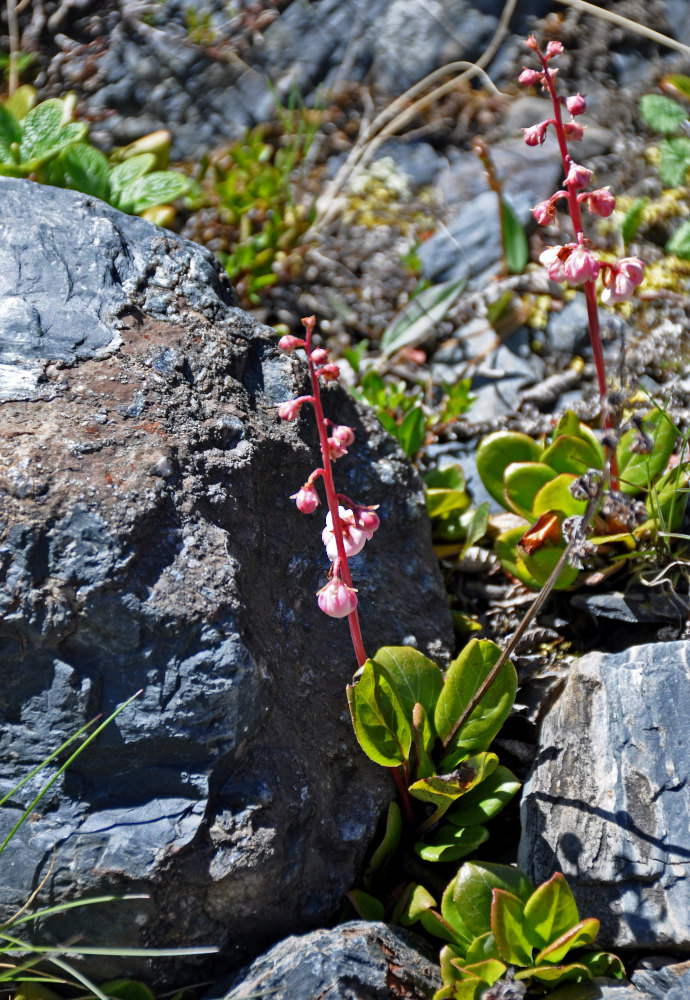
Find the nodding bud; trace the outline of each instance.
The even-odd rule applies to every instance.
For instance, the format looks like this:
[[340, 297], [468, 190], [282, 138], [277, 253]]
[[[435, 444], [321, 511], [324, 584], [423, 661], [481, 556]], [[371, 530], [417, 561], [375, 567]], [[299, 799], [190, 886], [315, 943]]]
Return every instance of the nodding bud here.
[[338, 379], [340, 374], [340, 370], [337, 364], [333, 363], [330, 363], [320, 368], [316, 371], [316, 376], [322, 376], [325, 381], [334, 381]]
[[564, 184], [576, 190], [580, 190], [587, 187], [592, 176], [592, 172], [583, 166], [572, 162], [570, 165]]
[[302, 324], [309, 335], [312, 333], [316, 322], [316, 317], [312, 315], [308, 317], [303, 317], [301, 320]]
[[318, 606], [329, 617], [340, 618], [346, 617], [352, 613], [357, 606], [357, 598], [355, 590], [342, 582], [338, 577], [333, 577], [317, 594]]
[[547, 60], [563, 53], [564, 49], [563, 44], [559, 41], [552, 41], [554, 40], [548, 42], [546, 49], [545, 57]]
[[311, 355], [311, 359], [315, 364], [320, 365], [328, 360], [328, 352], [323, 348], [318, 348], [313, 351]]
[[312, 402], [312, 396], [302, 396], [295, 399], [278, 404], [277, 409], [278, 416], [282, 419], [287, 420], [292, 420], [296, 418], [302, 406], [305, 402]]
[[540, 225], [546, 225], [550, 223], [554, 220], [556, 211], [556, 203], [559, 198], [567, 196], [565, 191], [558, 191], [549, 199], [541, 202], [536, 205], [532, 211], [535, 219]]
[[327, 440], [329, 457], [331, 460], [335, 460], [347, 454], [347, 449], [338, 443], [336, 439], [332, 437], [328, 437]]
[[525, 41], [525, 45], [529, 48], [536, 52], [539, 52], [539, 48], [538, 44], [534, 35], [530, 35]]
[[598, 276], [600, 267], [598, 259], [594, 253], [583, 246], [577, 246], [568, 257], [563, 266], [563, 271], [567, 280], [572, 284], [579, 284], [594, 280]]
[[355, 523], [357, 527], [364, 531], [367, 536], [367, 540], [370, 540], [374, 532], [380, 527], [380, 520], [378, 516], [371, 507], [358, 507], [355, 511]]
[[610, 193], [610, 189], [608, 187], [589, 192], [578, 194], [578, 200], [586, 202], [590, 212], [604, 218], [609, 217], [615, 209], [615, 197]]
[[286, 352], [291, 352], [297, 348], [305, 346], [305, 341], [302, 339], [292, 335], [286, 335], [281, 337], [278, 343], [280, 349]]
[[545, 139], [548, 125], [552, 123], [552, 119], [548, 119], [527, 128], [522, 128], [525, 143], [530, 146], [535, 146], [543, 143]]
[[518, 82], [526, 86], [533, 86], [540, 82], [542, 78], [542, 73], [538, 71], [525, 67], [524, 67], [518, 78]]
[[583, 137], [585, 127], [574, 121], [572, 121], [563, 123], [563, 130], [566, 140], [581, 140]]
[[309, 484], [305, 484], [297, 493], [289, 498], [295, 500], [298, 510], [304, 514], [310, 514], [314, 512], [320, 503], [319, 497], [315, 488]]
[[585, 96], [578, 93], [577, 95], [566, 97], [564, 103], [569, 113], [574, 116], [583, 113], [586, 109], [586, 103]]
[[355, 434], [354, 429], [346, 425], [337, 425], [332, 428], [331, 436], [342, 448], [346, 448], [352, 445], [355, 440]]

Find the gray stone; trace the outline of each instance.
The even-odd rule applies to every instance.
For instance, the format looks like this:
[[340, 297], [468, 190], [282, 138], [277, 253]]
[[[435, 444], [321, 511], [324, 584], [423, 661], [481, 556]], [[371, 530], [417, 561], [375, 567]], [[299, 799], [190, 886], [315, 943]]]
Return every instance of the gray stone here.
[[677, 642], [634, 647], [616, 656], [593, 653], [573, 662], [564, 692], [543, 723], [537, 762], [524, 790], [522, 806], [523, 831], [518, 864], [538, 883], [560, 869], [569, 881], [583, 915], [601, 919], [600, 943], [605, 947], [662, 950], [690, 948], [690, 832], [687, 821], [690, 808], [688, 721], [690, 706], [688, 642]]
[[258, 958], [248, 967], [215, 985], [204, 1000], [240, 1000], [252, 996], [265, 996], [275, 1000], [317, 1000], [326, 996], [331, 1000], [426, 1000], [442, 986], [437, 956], [427, 943], [400, 928], [372, 922], [354, 921], [329, 930], [321, 930], [299, 937], [289, 937]]
[[[690, 994], [690, 962], [675, 963], [667, 961], [667, 963], [657, 968], [642, 968], [635, 971], [631, 977], [632, 983], [639, 989], [644, 991], [654, 1000], [685, 1000]], [[646, 964], [652, 964], [648, 960]]]
[[[14, 277], [10, 310], [35, 308], [41, 335], [23, 346], [36, 377], [31, 391], [13, 389], [0, 405], [0, 796], [88, 720], [143, 691], [54, 786], [5, 850], [0, 881], [0, 923], [45, 879], [38, 902], [55, 904], [87, 894], [146, 892], [151, 898], [63, 913], [55, 927], [41, 921], [41, 940], [76, 938], [87, 927], [89, 945], [225, 946], [225, 969], [237, 966], [286, 933], [305, 931], [332, 918], [357, 876], [381, 812], [394, 792], [387, 773], [366, 761], [353, 738], [344, 689], [355, 667], [346, 623], [323, 617], [314, 600], [327, 566], [320, 538], [323, 514], [305, 519], [290, 499], [318, 463], [316, 430], [310, 412], [288, 424], [276, 418], [274, 405], [309, 390], [304, 363], [277, 350], [274, 333], [237, 308], [219, 266], [206, 251], [152, 225], [75, 193], [3, 178], [3, 224], [11, 240], [2, 258], [2, 275]], [[421, 482], [393, 440], [336, 385], [325, 390], [325, 410], [335, 421], [355, 426], [358, 440], [334, 470], [339, 488], [349, 496], [381, 505], [382, 529], [352, 563], [367, 650], [411, 637], [433, 657], [443, 656], [451, 633], [443, 586], [432, 550]], [[191, 967], [138, 970], [135, 960], [93, 960], [94, 976], [140, 975], [181, 985], [201, 974]], [[0, 813], [0, 837], [9, 831], [56, 764], [31, 780]]]

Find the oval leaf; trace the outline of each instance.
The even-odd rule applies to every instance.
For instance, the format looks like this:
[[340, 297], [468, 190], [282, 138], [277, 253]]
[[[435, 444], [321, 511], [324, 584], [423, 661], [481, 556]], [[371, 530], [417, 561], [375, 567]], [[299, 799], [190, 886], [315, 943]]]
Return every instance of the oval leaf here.
[[524, 914], [525, 933], [532, 945], [539, 949], [543, 949], [579, 922], [579, 915], [574, 897], [563, 874], [557, 872], [549, 880], [538, 887], [525, 905]]
[[587, 505], [586, 501], [580, 501], [575, 499], [570, 491], [571, 484], [577, 480], [579, 476], [563, 473], [557, 476], [541, 488], [534, 498], [533, 511], [537, 517], [549, 511], [557, 511], [565, 517], [577, 515], [583, 515]]
[[389, 645], [378, 650], [374, 659], [384, 668], [407, 717], [411, 721], [415, 704], [420, 703], [432, 718], [438, 698], [443, 687], [443, 675], [438, 665], [414, 648], [407, 646], [394, 647]]
[[525, 268], [529, 258], [529, 251], [526, 233], [511, 207], [505, 199], [501, 197], [501, 210], [502, 230], [507, 269], [510, 274], [521, 274]]
[[537, 462], [542, 450], [533, 439], [524, 434], [513, 432], [496, 432], [485, 437], [478, 447], [476, 461], [478, 473], [483, 484], [489, 493], [501, 506], [505, 506], [503, 475], [505, 470], [512, 462]]
[[354, 889], [346, 893], [347, 898], [361, 919], [371, 921], [385, 921], [385, 909], [383, 904], [375, 897], [361, 890]]
[[448, 862], [458, 860], [472, 852], [489, 838], [489, 833], [485, 827], [479, 826], [469, 827], [460, 829], [445, 823], [437, 832], [431, 845], [420, 841], [414, 845], [415, 853], [423, 860], [431, 862]]
[[487, 822], [501, 811], [520, 789], [521, 784], [512, 772], [500, 764], [482, 783], [463, 796], [462, 801], [445, 816], [448, 822], [460, 827], [468, 827]]
[[412, 738], [411, 729], [401, 705], [383, 669], [370, 659], [365, 662], [362, 673], [356, 683], [347, 687], [348, 700], [356, 736], [362, 748], [369, 758], [382, 766], [393, 767], [405, 762], [409, 755]]
[[[127, 204], [131, 212], [137, 214], [150, 208], [170, 203], [175, 201], [189, 190], [190, 182], [184, 175], [171, 171], [157, 171], [138, 179], [123, 189], [120, 195], [121, 204]], [[267, 275], [267, 279], [275, 276]]]
[[540, 462], [513, 462], [506, 467], [504, 474], [504, 496], [503, 505], [513, 510], [530, 521], [535, 520], [535, 515], [533, 507], [536, 496], [541, 489], [556, 477], [556, 471], [550, 466]]
[[655, 409], [642, 420], [643, 432], [653, 441], [653, 448], [649, 454], [639, 453], [631, 450], [638, 438], [637, 430], [633, 429], [623, 434], [616, 450], [616, 457], [620, 491], [627, 494], [634, 494], [648, 487], [664, 470], [672, 453], [678, 431], [669, 417], [660, 409]]
[[524, 903], [511, 892], [496, 887], [493, 891], [493, 897], [491, 911], [491, 930], [502, 959], [509, 964], [524, 966], [532, 964], [532, 949], [525, 936], [522, 924]]
[[503, 889], [511, 893], [524, 903], [534, 891], [534, 887], [523, 873], [511, 866], [488, 863], [466, 862], [446, 888], [442, 902], [442, 914], [457, 934], [459, 942], [468, 948], [476, 938], [491, 931], [491, 910], [494, 888]]
[[535, 959], [535, 964], [540, 966], [543, 962], [552, 963], [560, 962], [569, 951], [591, 943], [595, 940], [599, 930], [600, 922], [594, 918], [589, 918], [572, 927], [540, 952]]
[[601, 468], [599, 452], [591, 446], [589, 442], [580, 437], [564, 434], [557, 437], [541, 456], [541, 462], [550, 466], [560, 473], [570, 473], [581, 476], [591, 468]]

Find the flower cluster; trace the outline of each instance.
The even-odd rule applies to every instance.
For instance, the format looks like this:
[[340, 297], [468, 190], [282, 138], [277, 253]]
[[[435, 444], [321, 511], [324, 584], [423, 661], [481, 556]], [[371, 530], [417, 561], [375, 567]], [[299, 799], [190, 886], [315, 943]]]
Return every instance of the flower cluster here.
[[318, 604], [323, 612], [334, 618], [349, 617], [354, 643], [357, 650], [356, 632], [361, 646], [358, 622], [356, 618], [357, 598], [350, 575], [348, 559], [360, 552], [380, 523], [374, 507], [361, 504], [335, 492], [331, 464], [346, 454], [355, 439], [354, 429], [345, 425], [337, 425], [323, 415], [319, 380], [334, 381], [340, 376], [337, 364], [329, 362], [327, 351], [322, 348], [312, 348], [312, 336], [315, 320], [311, 317], [303, 320], [306, 332], [305, 338], [288, 335], [281, 338], [278, 346], [287, 353], [300, 348], [306, 352], [313, 393], [277, 405], [278, 416], [285, 420], [295, 420], [303, 405], [309, 402], [314, 408], [319, 435], [323, 465], [313, 471], [306, 482], [291, 498], [302, 513], [312, 515], [321, 502], [315, 486], [318, 480], [322, 480], [329, 509], [322, 538], [331, 565], [328, 582], [317, 594]]
[[[540, 261], [547, 268], [550, 279], [558, 282], [567, 281], [572, 285], [587, 284], [601, 276], [604, 288], [601, 297], [602, 302], [608, 305], [629, 299], [643, 278], [644, 264], [636, 257], [623, 258], [611, 264], [599, 260], [583, 233], [580, 208], [583, 204], [591, 213], [603, 217], [609, 217], [615, 208], [615, 199], [608, 187], [587, 191], [593, 173], [572, 159], [567, 150], [567, 140], [581, 140], [584, 128], [574, 119], [586, 110], [585, 96], [578, 94], [565, 98], [556, 96], [555, 84], [557, 71], [548, 65], [553, 58], [563, 52], [563, 44], [557, 41], [550, 41], [543, 55], [534, 37], [530, 35], [525, 44], [536, 53], [543, 65], [540, 71], [524, 68], [518, 80], [526, 86], [539, 85], [552, 96], [554, 116], [523, 130], [525, 142], [533, 146], [544, 142], [548, 128], [552, 126], [557, 134], [566, 175], [563, 188], [535, 206], [532, 213], [539, 224], [546, 225], [554, 221], [558, 200], [567, 200], [575, 231], [576, 241], [545, 249], [540, 256]], [[563, 121], [561, 110], [563, 106], [570, 115], [570, 121]]]

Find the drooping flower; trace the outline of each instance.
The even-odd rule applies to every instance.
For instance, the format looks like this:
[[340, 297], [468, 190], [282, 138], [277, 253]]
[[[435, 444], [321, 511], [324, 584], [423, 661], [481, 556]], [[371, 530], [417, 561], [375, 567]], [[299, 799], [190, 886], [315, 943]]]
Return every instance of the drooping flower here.
[[[343, 538], [345, 553], [348, 558], [355, 555], [361, 551], [369, 537], [364, 529], [357, 525], [353, 511], [339, 506], [338, 512]], [[326, 517], [326, 526], [322, 533], [322, 540], [326, 548], [327, 555], [332, 562], [338, 557], [338, 550], [330, 510]]]
[[611, 305], [617, 302], [628, 300], [633, 294], [636, 287], [642, 282], [644, 275], [644, 263], [637, 257], [621, 258], [613, 265], [609, 267], [603, 277], [604, 287], [601, 297], [602, 302], [607, 305]]
[[317, 376], [322, 376], [327, 381], [334, 381], [338, 379], [340, 374], [340, 370], [337, 364], [333, 363], [329, 363], [320, 368], [316, 372]]
[[582, 245], [578, 245], [567, 258], [563, 266], [565, 277], [571, 284], [579, 284], [594, 280], [598, 276], [600, 267], [598, 259], [594, 253]]
[[581, 165], [571, 162], [564, 184], [576, 190], [581, 190], [587, 187], [590, 182], [592, 175], [592, 171]]
[[552, 123], [552, 119], [547, 119], [528, 128], [522, 128], [525, 143], [530, 146], [535, 146], [541, 144], [545, 141], [547, 127]]
[[349, 588], [339, 577], [334, 576], [326, 585], [317, 592], [317, 598], [320, 609], [327, 615], [334, 618], [343, 618], [351, 614], [357, 606], [357, 597], [354, 588]]
[[562, 246], [558, 245], [545, 249], [540, 255], [539, 259], [543, 266], [546, 267], [549, 277], [556, 282], [561, 282], [566, 280], [566, 276], [564, 270], [564, 263], [572, 251], [576, 246], [576, 244], [571, 243]]
[[346, 425], [337, 425], [332, 428], [331, 435], [334, 440], [343, 448], [351, 447], [355, 440], [355, 433], [353, 428]]
[[616, 199], [610, 192], [609, 186], [589, 192], [579, 193], [578, 200], [586, 203], [590, 212], [605, 218], [609, 217], [615, 209]]
[[278, 416], [282, 419], [287, 420], [292, 420], [296, 418], [302, 406], [305, 402], [312, 402], [312, 396], [302, 396], [291, 400], [278, 404], [277, 409]]
[[305, 346], [305, 341], [298, 337], [291, 335], [286, 335], [281, 337], [278, 343], [280, 349], [286, 352], [290, 352], [297, 348]]
[[357, 526], [363, 530], [366, 534], [367, 540], [371, 539], [374, 533], [380, 526], [380, 519], [372, 507], [358, 507], [355, 511], [355, 519]]
[[307, 483], [294, 495], [289, 498], [295, 500], [297, 508], [304, 514], [312, 514], [320, 503], [320, 500], [317, 492], [313, 485]]
[[315, 364], [320, 365], [326, 362], [328, 358], [328, 352], [323, 348], [318, 348], [313, 351], [311, 355], [311, 359]]
[[565, 105], [569, 113], [574, 116], [583, 113], [586, 109], [586, 101], [584, 95], [579, 94], [565, 98]]
[[563, 123], [563, 131], [564, 135], [567, 140], [581, 140], [583, 137], [585, 126], [584, 126], [572, 120], [571, 121]]
[[547, 43], [545, 58], [548, 60], [554, 57], [554, 56], [562, 54], [564, 50], [563, 44], [560, 41], [552, 40]]
[[556, 203], [562, 197], [566, 197], [566, 191], [559, 190], [550, 198], [539, 203], [532, 210], [535, 220], [541, 225], [545, 225], [549, 224], [554, 220], [556, 211]]
[[541, 72], [524, 67], [518, 78], [518, 81], [525, 86], [534, 86], [541, 80], [542, 76]]

